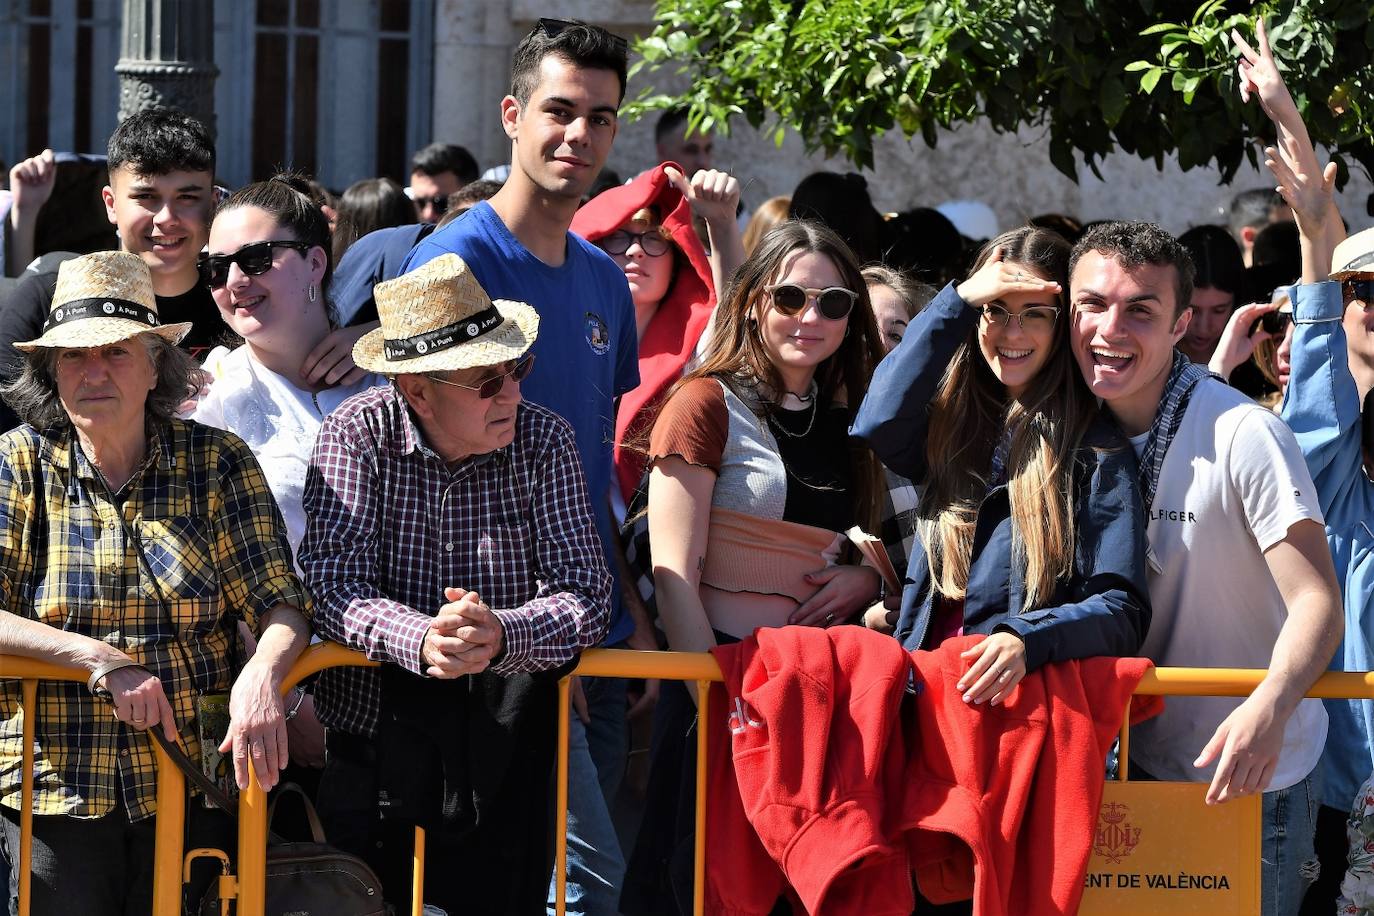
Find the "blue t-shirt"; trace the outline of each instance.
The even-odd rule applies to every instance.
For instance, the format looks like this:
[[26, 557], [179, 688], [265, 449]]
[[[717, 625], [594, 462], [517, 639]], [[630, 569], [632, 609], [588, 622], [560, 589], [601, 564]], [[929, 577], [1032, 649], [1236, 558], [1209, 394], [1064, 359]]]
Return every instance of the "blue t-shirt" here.
[[[602, 250], [569, 232], [565, 262], [553, 268], [538, 259], [514, 236], [487, 202], [480, 202], [461, 217], [419, 242], [402, 267], [403, 274], [445, 253], [458, 253], [490, 297], [529, 303], [540, 315], [539, 333], [531, 350], [536, 356], [533, 372], [521, 385], [523, 397], [563, 416], [572, 426], [612, 575], [619, 567], [610, 555], [611, 527], [608, 498], [613, 477], [615, 399], [639, 384], [635, 313], [625, 274]], [[615, 645], [631, 635], [633, 623], [620, 605], [618, 582], [613, 592], [613, 619], [604, 644]]]

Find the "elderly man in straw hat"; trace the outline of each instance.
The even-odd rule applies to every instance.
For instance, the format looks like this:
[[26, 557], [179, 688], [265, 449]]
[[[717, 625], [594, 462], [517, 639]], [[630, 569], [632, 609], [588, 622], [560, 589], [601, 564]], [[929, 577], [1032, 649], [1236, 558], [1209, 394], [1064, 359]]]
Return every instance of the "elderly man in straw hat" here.
[[[21, 375], [3, 394], [25, 423], [0, 440], [0, 653], [40, 658], [90, 671], [88, 683], [40, 686], [33, 798], [21, 796], [22, 715], [17, 682], [0, 683], [0, 828], [12, 857], [19, 849], [19, 807], [33, 805], [32, 914], [118, 914], [151, 912], [156, 772], [148, 728], [182, 741], [193, 758], [200, 751], [207, 697], [227, 691], [231, 725], [219, 750], [232, 752], [239, 785], [246, 785], [249, 763], [269, 788], [287, 761], [285, 721], [278, 686], [308, 639], [307, 596], [292, 567], [285, 528], [249, 447], [232, 434], [176, 419], [173, 414], [192, 389], [193, 360], [176, 346], [190, 325], [160, 323], [149, 269], [135, 253], [101, 252], [62, 263], [52, 309], [39, 338], [15, 345], [26, 355]], [[259, 631], [259, 649], [235, 679], [231, 660], [240, 618]], [[193, 846], [224, 832], [216, 813], [191, 806]]]
[[318, 801], [331, 841], [365, 858], [377, 870], [389, 902], [409, 908], [411, 827], [429, 827], [425, 899], [457, 914], [534, 914], [543, 912], [549, 869], [550, 778], [556, 740], [556, 671], [602, 638], [609, 616], [610, 585], [571, 427], [548, 409], [521, 402], [520, 383], [530, 370], [539, 317], [527, 303], [490, 300], [460, 257], [449, 253], [375, 289], [381, 327], [358, 341], [353, 353], [357, 366], [392, 377], [393, 385], [356, 394], [324, 419], [304, 488], [307, 528], [298, 561], [316, 599], [318, 632], [384, 663], [380, 670], [336, 669], [323, 675], [315, 693], [318, 715], [327, 727], [327, 762]]

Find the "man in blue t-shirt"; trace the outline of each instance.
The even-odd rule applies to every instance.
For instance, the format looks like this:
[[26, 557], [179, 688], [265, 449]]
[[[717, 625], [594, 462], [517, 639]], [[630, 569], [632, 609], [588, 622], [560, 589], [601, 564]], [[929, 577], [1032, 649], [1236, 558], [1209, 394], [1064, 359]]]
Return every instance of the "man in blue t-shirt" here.
[[[501, 102], [501, 125], [512, 142], [512, 170], [500, 192], [418, 244], [403, 267], [403, 273], [449, 251], [461, 256], [491, 298], [529, 302], [541, 316], [533, 372], [521, 385], [525, 398], [559, 413], [572, 424], [610, 569], [618, 570], [609, 507], [616, 398], [639, 383], [634, 309], [624, 273], [604, 252], [567, 231], [579, 204], [609, 156], [618, 127], [617, 114], [627, 83], [625, 40], [583, 23], [541, 19], [514, 51], [510, 93]], [[598, 679], [584, 683], [587, 705], [573, 720], [570, 750], [568, 913], [615, 914], [625, 865], [607, 808], [623, 773], [626, 744], [625, 689], [623, 680]], [[647, 619], [637, 621], [626, 613], [617, 588], [613, 619], [604, 645], [656, 648]]]

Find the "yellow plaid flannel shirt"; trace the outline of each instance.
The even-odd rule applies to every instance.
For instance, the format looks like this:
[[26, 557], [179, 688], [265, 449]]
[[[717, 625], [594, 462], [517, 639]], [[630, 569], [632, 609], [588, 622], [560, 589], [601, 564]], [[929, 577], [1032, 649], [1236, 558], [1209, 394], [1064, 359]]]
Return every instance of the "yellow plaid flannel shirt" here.
[[[0, 437], [0, 608], [19, 615], [108, 642], [160, 677], [189, 754], [197, 760], [196, 696], [230, 689], [238, 618], [257, 631], [260, 618], [280, 602], [310, 612], [308, 594], [294, 572], [285, 527], [258, 463], [245, 443], [232, 433], [176, 420], [152, 434], [147, 462], [114, 500], [69, 431], [39, 432], [25, 425]], [[132, 821], [154, 814], [156, 769], [150, 738], [115, 719], [109, 706], [89, 695], [84, 683], [44, 682], [39, 685], [35, 757], [34, 813], [92, 817], [108, 814], [120, 796]], [[0, 805], [17, 810], [21, 805], [22, 716], [19, 681], [0, 681]], [[170, 613], [160, 605], [159, 588]]]

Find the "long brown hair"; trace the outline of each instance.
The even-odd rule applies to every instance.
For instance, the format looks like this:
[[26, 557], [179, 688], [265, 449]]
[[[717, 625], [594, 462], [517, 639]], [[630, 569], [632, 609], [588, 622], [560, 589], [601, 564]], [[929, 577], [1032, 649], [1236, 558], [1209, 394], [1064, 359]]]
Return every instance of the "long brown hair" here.
[[[883, 355], [866, 287], [856, 259], [849, 247], [831, 230], [814, 221], [794, 220], [778, 224], [763, 237], [752, 255], [734, 273], [715, 312], [710, 341], [701, 365], [682, 379], [675, 388], [699, 377], [741, 377], [756, 380], [774, 393], [786, 390], [781, 375], [764, 347], [756, 318], [768, 287], [780, 275], [785, 261], [794, 254], [805, 252], [823, 254], [836, 266], [847, 288], [859, 294], [847, 319], [847, 332], [838, 350], [816, 368], [817, 404], [844, 403], [851, 421], [866, 391], [874, 368]], [[883, 481], [880, 465], [867, 447], [852, 440], [849, 448], [852, 480], [855, 488], [858, 521], [867, 531], [874, 531], [881, 513]], [[769, 413], [778, 407], [766, 398], [759, 409]]]
[[[967, 587], [977, 509], [987, 492], [994, 452], [1006, 430], [1011, 438], [1005, 465], [1013, 524], [1013, 562], [1025, 562], [1025, 611], [1046, 604], [1054, 594], [1056, 582], [1072, 573], [1075, 546], [1073, 472], [1077, 449], [1097, 407], [1074, 363], [1068, 342], [1069, 324], [1066, 297], [1061, 295], [1061, 310], [1055, 324], [1052, 353], [1020, 399], [1010, 399], [980, 351], [977, 326], [954, 355], [931, 406], [926, 449], [929, 473], [918, 508], [918, 527], [930, 561], [932, 587], [949, 598], [964, 598]], [[974, 273], [1000, 250], [1005, 261], [1029, 266], [1067, 291], [1069, 246], [1056, 232], [1025, 226], [988, 241], [975, 262]]]

